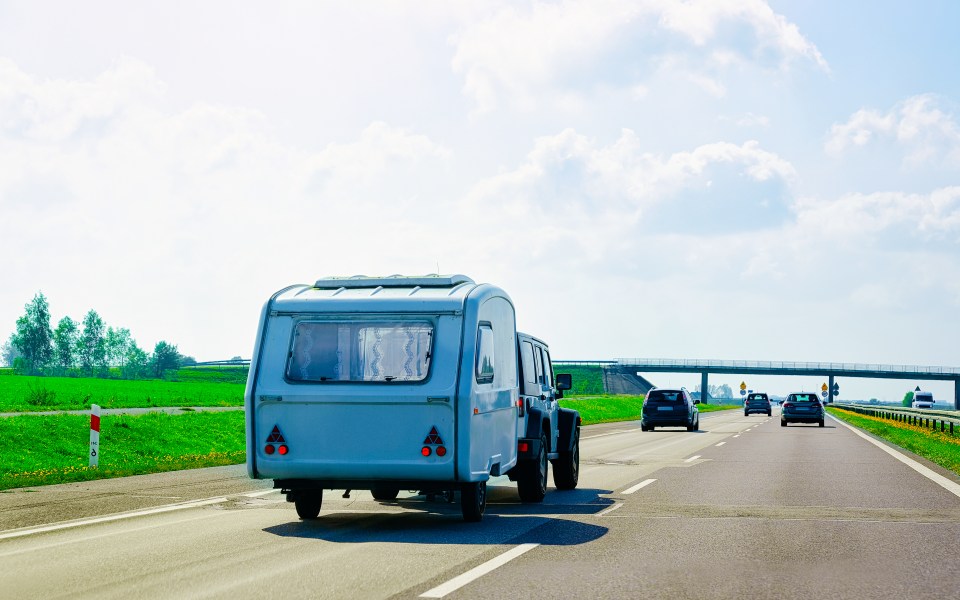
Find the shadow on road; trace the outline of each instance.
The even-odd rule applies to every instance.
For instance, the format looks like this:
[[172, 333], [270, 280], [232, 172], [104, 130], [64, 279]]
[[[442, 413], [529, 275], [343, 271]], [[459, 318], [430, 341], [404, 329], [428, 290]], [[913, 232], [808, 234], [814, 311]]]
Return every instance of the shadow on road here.
[[523, 504], [516, 497], [516, 488], [490, 487], [487, 507], [482, 523], [465, 523], [462, 519], [459, 501], [451, 503], [443, 500], [428, 501], [421, 496], [390, 502], [373, 503], [381, 507], [410, 510], [369, 511], [321, 513], [320, 518], [312, 521], [295, 521], [264, 528], [265, 532], [278, 536], [315, 539], [338, 543], [386, 542], [391, 543], [454, 544], [536, 543], [544, 545], [576, 545], [594, 541], [607, 533], [607, 528], [559, 518], [555, 515], [594, 514], [611, 505], [614, 501], [599, 495], [613, 493], [609, 490], [585, 489], [562, 491], [550, 490], [544, 502], [539, 504]]

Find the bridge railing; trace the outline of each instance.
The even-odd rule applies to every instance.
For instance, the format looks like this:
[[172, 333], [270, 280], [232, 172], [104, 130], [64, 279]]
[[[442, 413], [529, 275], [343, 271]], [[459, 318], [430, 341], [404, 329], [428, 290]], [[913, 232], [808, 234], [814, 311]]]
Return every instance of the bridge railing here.
[[882, 372], [954, 375], [960, 376], [960, 368], [954, 367], [932, 366], [893, 365], [874, 363], [801, 362], [791, 361], [757, 361], [693, 359], [619, 358], [616, 362], [622, 366], [634, 366], [693, 368], [767, 369], [772, 371], [785, 369], [815, 371]]

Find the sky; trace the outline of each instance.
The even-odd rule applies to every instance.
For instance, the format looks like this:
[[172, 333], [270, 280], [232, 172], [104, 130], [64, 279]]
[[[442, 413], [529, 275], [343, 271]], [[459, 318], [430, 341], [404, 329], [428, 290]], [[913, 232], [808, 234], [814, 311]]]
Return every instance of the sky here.
[[[956, 34], [960, 3], [949, 1], [640, 0], [348, 2], [0, 2], [0, 325], [0, 341], [8, 340], [25, 305], [40, 291], [49, 301], [53, 322], [95, 309], [109, 326], [126, 327], [146, 350], [162, 339], [201, 361], [251, 355], [262, 302], [279, 288], [329, 275], [458, 273], [505, 288], [516, 305], [519, 328], [547, 340], [556, 359], [669, 358], [833, 362], [960, 366], [960, 46]], [[839, 381], [849, 397], [898, 399], [918, 382]], [[818, 388], [821, 381], [764, 381], [772, 393]], [[939, 397], [953, 397], [952, 384], [923, 383]], [[676, 375], [661, 382], [693, 388], [700, 379]], [[738, 385], [741, 378], [714, 377], [710, 383]]]

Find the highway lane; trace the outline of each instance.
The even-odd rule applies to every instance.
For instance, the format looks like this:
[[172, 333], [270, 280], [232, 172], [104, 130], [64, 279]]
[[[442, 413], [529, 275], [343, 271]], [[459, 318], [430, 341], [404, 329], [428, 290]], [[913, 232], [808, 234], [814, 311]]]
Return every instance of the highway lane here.
[[[655, 597], [795, 596], [866, 597], [861, 590], [910, 590], [910, 597], [939, 597], [936, 591], [959, 582], [957, 567], [901, 558], [904, 549], [920, 557], [941, 553], [960, 539], [960, 500], [843, 428], [779, 427], [776, 419], [730, 411], [703, 415], [701, 433], [674, 429], [640, 433], [636, 421], [583, 428], [581, 486], [573, 492], [550, 491], [543, 505], [520, 505], [514, 486], [500, 477], [491, 488], [486, 518], [480, 525], [461, 523], [458, 504], [407, 497], [396, 503], [377, 503], [365, 492], [354, 492], [349, 499], [327, 491], [320, 521], [300, 523], [292, 506], [235, 467], [37, 489], [44, 491], [0, 495], [0, 513], [7, 536], [0, 532], [0, 564], [5, 592], [20, 597], [305, 597], [410, 598], [431, 591], [509, 552], [522, 552], [487, 574], [450, 592], [446, 597], [514, 597], [526, 591], [541, 597], [649, 595]], [[39, 525], [206, 498], [211, 504], [37, 533], [28, 532]], [[886, 564], [896, 556], [893, 567], [873, 573], [869, 565]]]

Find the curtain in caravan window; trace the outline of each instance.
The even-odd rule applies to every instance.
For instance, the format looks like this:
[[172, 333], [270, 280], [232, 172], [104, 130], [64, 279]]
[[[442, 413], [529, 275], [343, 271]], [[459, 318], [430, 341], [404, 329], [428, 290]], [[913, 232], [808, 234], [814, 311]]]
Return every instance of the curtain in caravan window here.
[[302, 322], [297, 325], [286, 376], [293, 381], [308, 381], [413, 382], [425, 380], [429, 372], [433, 326], [430, 322]]

